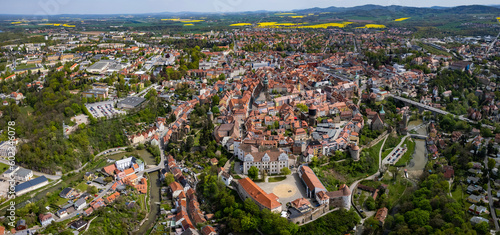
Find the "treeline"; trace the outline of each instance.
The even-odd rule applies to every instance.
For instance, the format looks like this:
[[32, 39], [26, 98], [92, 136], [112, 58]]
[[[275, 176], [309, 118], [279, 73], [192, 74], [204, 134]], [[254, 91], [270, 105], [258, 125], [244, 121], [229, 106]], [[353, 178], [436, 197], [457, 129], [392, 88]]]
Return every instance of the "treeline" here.
[[444, 179], [442, 174], [434, 174], [424, 173], [423, 181], [418, 185], [418, 189], [412, 192], [405, 194], [398, 206], [391, 211], [397, 212], [392, 215], [388, 215], [382, 228], [379, 223], [373, 223], [373, 220], [366, 220], [371, 231], [380, 234], [387, 232], [391, 234], [454, 234], [486, 234], [489, 228], [486, 225], [486, 229], [476, 226], [474, 230], [468, 220], [470, 216], [466, 215], [466, 209], [458, 202], [449, 195], [449, 183]]
[[307, 235], [327, 234], [334, 235], [340, 235], [347, 234], [352, 231], [355, 226], [359, 223], [360, 219], [356, 212], [353, 209], [348, 211], [343, 209], [336, 211], [332, 212], [310, 223], [300, 227], [298, 234]]
[[187, 48], [193, 48], [197, 46], [197, 47], [202, 48], [212, 48], [220, 46], [225, 46], [230, 44], [230, 42], [229, 41], [213, 42], [203, 39], [204, 40], [194, 39], [167, 39], [162, 41], [162, 44], [172, 45], [176, 48], [182, 48], [180, 49]]

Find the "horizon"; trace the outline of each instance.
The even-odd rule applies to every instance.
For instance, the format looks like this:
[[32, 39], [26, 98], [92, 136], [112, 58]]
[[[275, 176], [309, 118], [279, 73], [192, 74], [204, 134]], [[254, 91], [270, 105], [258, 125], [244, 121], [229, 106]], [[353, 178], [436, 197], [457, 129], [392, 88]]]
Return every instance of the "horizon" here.
[[[0, 15], [20, 15], [24, 16], [31, 15], [37, 16], [42, 15], [52, 16], [59, 15], [130, 15], [153, 14], [172, 14], [193, 13], [204, 14], [255, 12], [263, 11], [276, 12], [288, 12], [314, 8], [327, 8], [331, 7], [346, 8], [356, 7], [368, 5], [412, 7], [424, 8], [439, 7], [452, 7], [478, 5], [489, 6], [498, 5], [498, 2], [491, 0], [486, 0], [476, 1], [472, 4], [468, 1], [461, 0], [455, 1], [448, 0], [436, 2], [432, 1], [384, 0], [373, 0], [369, 1], [355, 0], [349, 2], [338, 0], [333, 1], [323, 0], [314, 0], [306, 2], [295, 0], [288, 1], [284, 0], [273, 0], [270, 5], [268, 0], [256, 0], [251, 2], [240, 0], [215, 0], [208, 2], [197, 0], [193, 0], [182, 2], [178, 2], [154, 0], [145, 0], [145, 4], [137, 4], [131, 0], [109, 0], [104, 2], [95, 0], [82, 1], [56, 0], [24, 0], [26, 1], [10, 2], [6, 4], [0, 10]], [[266, 4], [268, 8], [259, 7]], [[30, 1], [32, 4], [25, 3]]]

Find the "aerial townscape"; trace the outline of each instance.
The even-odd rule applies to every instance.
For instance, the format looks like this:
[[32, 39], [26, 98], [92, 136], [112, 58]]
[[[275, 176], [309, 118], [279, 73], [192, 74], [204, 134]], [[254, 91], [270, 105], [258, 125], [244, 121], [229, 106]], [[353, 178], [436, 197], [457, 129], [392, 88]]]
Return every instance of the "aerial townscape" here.
[[[228, 234], [240, 235], [407, 234], [500, 234], [500, 40], [500, 5], [489, 4], [435, 7], [389, 6], [372, 5], [320, 8], [310, 4], [301, 8], [266, 9], [264, 4], [255, 11], [236, 5], [238, 1], [214, 1], [224, 8], [202, 10], [202, 1], [191, 0], [189, 4], [201, 4], [194, 12], [147, 8], [154, 13], [100, 14], [64, 12], [66, 3], [54, 3], [58, 11], [40, 15], [0, 9], [0, 234], [134, 234], [205, 235]], [[4, 2], [6, 9], [13, 9], [20, 4]]]

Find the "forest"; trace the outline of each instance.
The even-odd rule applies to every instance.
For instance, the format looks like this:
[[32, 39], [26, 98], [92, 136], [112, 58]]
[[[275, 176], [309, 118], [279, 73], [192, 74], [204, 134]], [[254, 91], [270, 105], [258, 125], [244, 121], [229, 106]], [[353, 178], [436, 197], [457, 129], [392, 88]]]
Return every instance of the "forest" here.
[[[376, 223], [372, 220], [367, 220], [368, 225], [364, 227], [371, 227], [373, 232], [381, 234], [386, 230], [390, 234], [410, 234], [414, 233], [419, 234], [477, 234], [486, 234], [490, 228], [487, 225], [485, 230], [481, 224], [473, 228], [468, 221], [465, 209], [459, 202], [449, 196], [450, 191], [448, 182], [444, 179], [442, 174], [434, 174], [424, 173], [423, 180], [418, 185], [418, 189], [404, 195], [401, 202], [392, 209], [393, 215], [388, 215], [382, 228], [378, 222]], [[389, 214], [392, 214], [390, 210]]]

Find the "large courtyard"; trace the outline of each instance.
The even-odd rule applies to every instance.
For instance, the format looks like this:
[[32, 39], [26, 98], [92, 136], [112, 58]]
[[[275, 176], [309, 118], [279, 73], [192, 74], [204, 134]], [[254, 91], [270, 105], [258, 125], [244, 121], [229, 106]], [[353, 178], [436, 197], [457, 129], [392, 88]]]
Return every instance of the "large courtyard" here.
[[306, 196], [305, 187], [297, 173], [292, 173], [291, 175], [287, 176], [287, 178], [282, 181], [278, 182], [263, 182], [255, 183], [267, 193], [273, 193], [279, 197], [279, 201], [284, 205], [288, 204], [287, 203], [299, 198], [307, 198]]

